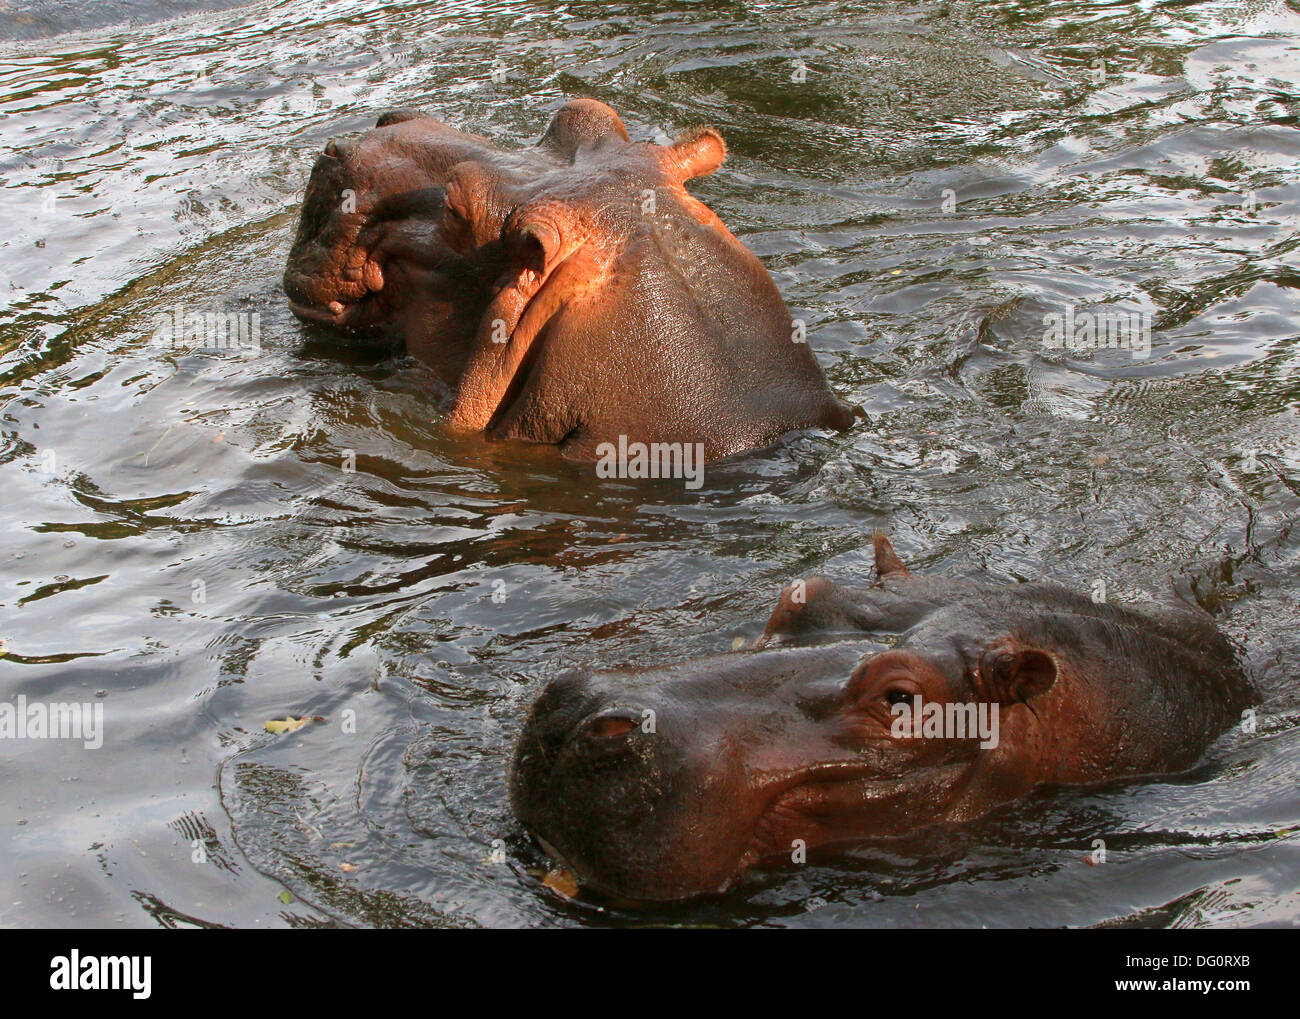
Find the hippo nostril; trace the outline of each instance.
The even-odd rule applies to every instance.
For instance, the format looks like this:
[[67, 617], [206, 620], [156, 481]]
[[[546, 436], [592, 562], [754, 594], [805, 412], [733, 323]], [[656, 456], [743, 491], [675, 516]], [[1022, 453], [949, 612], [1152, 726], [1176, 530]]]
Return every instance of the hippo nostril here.
[[602, 739], [622, 736], [638, 727], [639, 717], [626, 711], [619, 710], [605, 713], [591, 720], [587, 726], [588, 734]]

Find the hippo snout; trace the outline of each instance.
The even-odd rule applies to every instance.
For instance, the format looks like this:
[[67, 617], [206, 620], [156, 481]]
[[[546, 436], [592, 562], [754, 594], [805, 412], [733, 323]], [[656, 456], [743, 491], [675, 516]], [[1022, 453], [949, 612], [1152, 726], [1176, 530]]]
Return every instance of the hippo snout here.
[[748, 656], [735, 655], [648, 670], [570, 671], [553, 679], [534, 703], [521, 735], [510, 775], [511, 803], [520, 822], [584, 887], [628, 900], [661, 901], [725, 889], [774, 842], [766, 814], [807, 771], [791, 764], [847, 756], [827, 742], [839, 688], [828, 676], [846, 676], [857, 650], [803, 649], [781, 656], [782, 669], [755, 669]]
[[512, 788], [523, 813], [543, 819], [554, 793], [588, 783], [598, 773], [605, 785], [604, 799], [608, 802], [620, 797], [627, 801], [639, 796], [642, 808], [651, 809], [654, 796], [645, 784], [619, 783], [616, 773], [622, 757], [627, 771], [653, 757], [653, 742], [638, 737], [655, 735], [658, 712], [628, 698], [615, 696], [594, 674], [573, 670], [552, 679], [533, 706], [513, 765]]
[[691, 835], [712, 822], [720, 796], [744, 783], [733, 758], [705, 727], [692, 723], [685, 706], [655, 692], [612, 681], [608, 674], [574, 672], [559, 676], [546, 687], [531, 711], [514, 760], [510, 782], [511, 802], [521, 823], [559, 864], [572, 872], [584, 887], [630, 900], [676, 899], [686, 889], [725, 887], [735, 870], [732, 858], [747, 838], [741, 826], [731, 831], [725, 818], [715, 822], [729, 848], [725, 854], [700, 853]]

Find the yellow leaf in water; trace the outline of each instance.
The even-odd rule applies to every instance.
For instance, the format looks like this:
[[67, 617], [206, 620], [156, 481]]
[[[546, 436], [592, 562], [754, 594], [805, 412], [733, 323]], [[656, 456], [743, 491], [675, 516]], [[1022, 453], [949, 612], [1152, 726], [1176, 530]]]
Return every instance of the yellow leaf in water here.
[[576, 896], [579, 889], [576, 880], [571, 873], [566, 870], [557, 868], [549, 871], [541, 883], [566, 898], [572, 898]]
[[341, 870], [347, 873], [352, 873], [358, 869], [358, 865], [346, 862], [342, 862], [340, 865]]
[[283, 719], [273, 719], [266, 722], [265, 727], [266, 731], [275, 734], [284, 734], [294, 732], [313, 722], [321, 722], [325, 720], [320, 716], [305, 716], [299, 717], [287, 716]]

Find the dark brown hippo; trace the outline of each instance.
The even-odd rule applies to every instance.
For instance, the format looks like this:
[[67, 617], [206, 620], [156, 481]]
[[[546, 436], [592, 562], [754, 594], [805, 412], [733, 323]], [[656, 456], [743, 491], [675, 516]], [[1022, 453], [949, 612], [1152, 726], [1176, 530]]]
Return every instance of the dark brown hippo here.
[[389, 113], [357, 141], [331, 141], [313, 169], [283, 284], [298, 317], [362, 336], [404, 343], [409, 354], [430, 366], [452, 394], [448, 423], [505, 437], [558, 445], [572, 459], [594, 459], [600, 443], [701, 443], [707, 460], [766, 445], [792, 429], [849, 427], [854, 415], [832, 392], [766, 269], [683, 184], [717, 169], [726, 154], [722, 137], [712, 128], [697, 129], [667, 146], [631, 141], [617, 114], [601, 102], [582, 99], [563, 105], [536, 146], [508, 152], [413, 110]]
[[1185, 606], [1152, 614], [1104, 604], [1047, 583], [1003, 587], [911, 576], [882, 537], [876, 538], [877, 581], [869, 588], [844, 588], [820, 578], [787, 588], [757, 644], [788, 646], [650, 668], [561, 674], [533, 706], [518, 746], [510, 780], [511, 802], [520, 821], [582, 885], [623, 899], [658, 902], [725, 890], [753, 864], [791, 859], [796, 849], [858, 838], [895, 835], [938, 823], [967, 821], [1045, 784], [1091, 784], [1187, 770], [1255, 697], [1251, 685], [1207, 615]]

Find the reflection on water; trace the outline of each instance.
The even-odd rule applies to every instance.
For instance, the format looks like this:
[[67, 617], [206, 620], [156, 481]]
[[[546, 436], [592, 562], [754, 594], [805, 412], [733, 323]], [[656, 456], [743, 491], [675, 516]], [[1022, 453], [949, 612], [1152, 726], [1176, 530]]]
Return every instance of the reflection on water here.
[[[7, 539], [0, 554], [0, 679], [6, 699], [103, 700], [108, 735], [94, 756], [53, 741], [5, 741], [1, 919], [20, 924], [594, 924], [647, 922], [798, 925], [1288, 924], [1300, 916], [1297, 820], [1298, 418], [1300, 14], [1288, 3], [1141, 3], [753, 4], [305, 3], [155, 5], [124, 1], [90, 5], [9, 2], [0, 13], [0, 174], [7, 306], [0, 316], [0, 451]], [[548, 893], [504, 802], [504, 766], [528, 700], [564, 664], [649, 662], [723, 650], [757, 631], [781, 584], [812, 571], [851, 580], [868, 569], [867, 535], [881, 525], [916, 566], [939, 574], [1045, 578], [1138, 600], [1176, 588], [1216, 609], [1266, 691], [1257, 734], [1229, 733], [1194, 776], [1116, 792], [1060, 792], [957, 831], [934, 832], [762, 878], [726, 898], [641, 917]], [[366, 128], [380, 109], [413, 105], [510, 146], [534, 140], [559, 102], [576, 95], [608, 101], [644, 139], [711, 122], [729, 139], [729, 164], [692, 186], [767, 263], [837, 388], [867, 410], [868, 422], [845, 436], [806, 435], [711, 469], [699, 493], [666, 483], [602, 482], [551, 452], [448, 437], [435, 420], [420, 367], [335, 348], [288, 315], [277, 286], [306, 175], [326, 139]], [[156, 313], [173, 308], [261, 315], [261, 351], [245, 358], [151, 344]], [[1151, 352], [1046, 346], [1044, 317], [1063, 313], [1145, 315]], [[326, 721], [274, 738], [263, 723], [292, 713]], [[1082, 863], [1098, 837], [1109, 847], [1104, 867]]]

